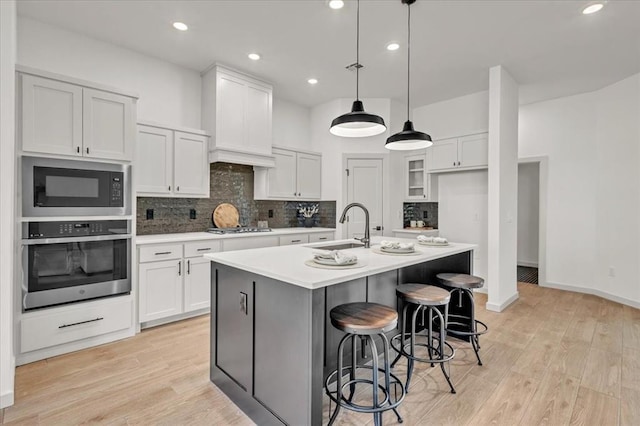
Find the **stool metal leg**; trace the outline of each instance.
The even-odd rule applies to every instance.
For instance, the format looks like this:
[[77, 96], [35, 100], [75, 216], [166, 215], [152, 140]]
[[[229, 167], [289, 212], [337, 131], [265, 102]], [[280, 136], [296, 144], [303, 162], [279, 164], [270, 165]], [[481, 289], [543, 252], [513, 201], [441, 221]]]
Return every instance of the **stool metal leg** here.
[[[433, 314], [431, 306], [422, 306], [423, 311], [428, 311], [428, 333], [427, 344], [429, 359], [433, 359], [433, 325], [432, 320]], [[432, 361], [431, 366], [432, 367], [436, 366]]]
[[[389, 343], [387, 338], [385, 334], [381, 334], [383, 345], [384, 354], [385, 376], [385, 388], [389, 394], [390, 399], [391, 394], [390, 385], [389, 349]], [[403, 423], [403, 420], [396, 408], [393, 408], [393, 412], [395, 413], [397, 417], [398, 423]], [[382, 420], [380, 423], [382, 424]]]
[[342, 384], [343, 358], [344, 344], [347, 339], [353, 335], [346, 334], [341, 340], [339, 344], [338, 350], [337, 371], [336, 380], [337, 390], [337, 404], [336, 409], [332, 415], [328, 424], [331, 425], [333, 424], [339, 412], [341, 407], [342, 395]]
[[[356, 378], [357, 358], [356, 345], [356, 335], [352, 335], [352, 363], [352, 367], [350, 371], [350, 381], [354, 381]], [[356, 387], [355, 381], [350, 386], [350, 395], [347, 401], [351, 402], [355, 393]]]
[[414, 363], [413, 357], [415, 357], [415, 328], [418, 312], [419, 314], [420, 309], [416, 309], [413, 314], [411, 323], [410, 344], [410, 353], [411, 357], [408, 357], [407, 377], [407, 381], [405, 387], [405, 392], [408, 393], [412, 374], [413, 373]]
[[471, 312], [471, 330], [473, 334], [470, 338], [471, 343], [478, 361], [478, 365], [483, 366], [479, 353], [480, 346], [479, 343], [479, 337], [477, 333], [477, 327], [475, 317], [475, 306], [473, 294], [470, 290], [465, 290], [465, 292], [469, 298], [470, 302]]
[[[440, 328], [440, 342], [439, 359], [442, 360], [445, 358], [445, 354], [444, 349], [445, 348], [444, 343], [446, 336], [446, 330], [442, 325]], [[456, 393], [455, 389], [450, 379], [450, 376], [446, 370], [444, 366], [445, 362], [439, 362], [440, 366], [444, 376], [448, 383], [450, 387], [452, 395]], [[438, 317], [440, 324], [444, 324], [444, 320], [442, 315], [438, 309], [433, 309]], [[446, 362], [449, 363], [449, 361]]]
[[[378, 357], [377, 348], [374, 340], [372, 336], [367, 336], [371, 344], [372, 366], [372, 395], [373, 407], [376, 408], [380, 407], [378, 396]], [[375, 426], [382, 426], [382, 415], [379, 411], [375, 413], [373, 413]]]
[[401, 351], [399, 351], [395, 359], [391, 364], [391, 368], [394, 368], [396, 364], [402, 356], [402, 348], [404, 347], [405, 335], [406, 320], [408, 305], [408, 303], [405, 303], [402, 311], [402, 315], [400, 319], [400, 329], [401, 333], [400, 340], [400, 345]]

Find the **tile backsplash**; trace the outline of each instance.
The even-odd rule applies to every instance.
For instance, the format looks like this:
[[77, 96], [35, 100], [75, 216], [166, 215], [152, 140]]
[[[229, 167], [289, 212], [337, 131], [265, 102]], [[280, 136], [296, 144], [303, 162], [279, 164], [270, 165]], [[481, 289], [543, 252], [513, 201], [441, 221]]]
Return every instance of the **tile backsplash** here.
[[410, 227], [410, 220], [422, 220], [425, 222], [425, 226], [429, 227], [438, 228], [438, 203], [434, 202], [423, 202], [409, 203], [405, 202], [403, 205], [403, 227]]
[[[293, 201], [274, 201], [254, 200], [254, 175], [252, 166], [224, 163], [211, 163], [210, 168], [210, 198], [202, 199], [147, 197], [137, 197], [137, 235], [191, 232], [203, 231], [212, 226], [212, 212], [221, 203], [231, 203], [238, 209], [240, 216], [240, 224], [244, 226], [257, 226], [257, 220], [267, 220], [269, 226], [274, 228], [303, 226], [304, 220], [298, 212], [298, 204], [309, 205], [318, 204], [319, 212], [314, 217], [314, 226], [336, 228], [336, 201], [303, 202]], [[146, 218], [148, 209], [152, 209], [154, 218], [150, 221]], [[190, 218], [190, 210], [195, 210], [195, 219]]]

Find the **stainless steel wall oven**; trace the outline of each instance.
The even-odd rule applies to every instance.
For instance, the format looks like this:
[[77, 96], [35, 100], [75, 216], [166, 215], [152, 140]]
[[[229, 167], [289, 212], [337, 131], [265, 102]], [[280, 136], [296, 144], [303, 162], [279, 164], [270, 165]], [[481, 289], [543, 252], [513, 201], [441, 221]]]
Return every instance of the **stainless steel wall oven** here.
[[131, 226], [129, 220], [100, 220], [98, 221], [65, 221], [27, 222], [23, 223], [22, 255], [24, 276], [22, 286], [23, 311], [102, 297], [128, 293], [131, 291]]
[[131, 187], [129, 180], [129, 165], [32, 157], [23, 156], [22, 161], [22, 217], [78, 216], [95, 216], [126, 215], [131, 213], [130, 202]]

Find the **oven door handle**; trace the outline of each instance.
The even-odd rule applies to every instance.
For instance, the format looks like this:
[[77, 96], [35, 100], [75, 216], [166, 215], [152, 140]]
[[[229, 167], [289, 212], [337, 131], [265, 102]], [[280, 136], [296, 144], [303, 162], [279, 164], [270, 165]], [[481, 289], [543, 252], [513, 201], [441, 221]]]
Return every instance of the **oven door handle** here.
[[131, 234], [115, 234], [113, 235], [87, 236], [81, 237], [64, 237], [52, 238], [30, 239], [23, 239], [22, 242], [23, 245], [33, 245], [52, 244], [65, 243], [82, 242], [103, 241], [120, 240], [133, 238]]

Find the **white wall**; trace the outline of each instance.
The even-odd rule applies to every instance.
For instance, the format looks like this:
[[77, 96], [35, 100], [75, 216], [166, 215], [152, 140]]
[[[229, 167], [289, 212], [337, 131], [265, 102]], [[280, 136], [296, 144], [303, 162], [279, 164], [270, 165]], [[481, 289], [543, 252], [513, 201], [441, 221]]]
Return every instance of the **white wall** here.
[[517, 265], [538, 267], [539, 213], [539, 163], [523, 163], [518, 165], [518, 230]]
[[309, 108], [284, 100], [278, 98], [274, 96], [273, 101], [273, 116], [272, 121], [273, 143], [275, 145], [306, 150], [312, 150], [312, 145], [310, 128], [311, 112]]
[[433, 140], [437, 140], [488, 131], [489, 115], [489, 98], [488, 91], [484, 91], [416, 108], [413, 111], [413, 120], [416, 128], [430, 135]]
[[201, 129], [201, 79], [198, 71], [188, 69], [124, 48], [34, 20], [20, 17], [18, 21], [18, 64], [95, 82], [135, 92], [140, 96], [137, 112], [138, 119], [194, 128]]
[[13, 204], [9, 201], [15, 199], [15, 152], [14, 147], [15, 133], [15, 76], [16, 44], [16, 4], [14, 0], [0, 1], [0, 94], [0, 159], [0, 199], [5, 200], [4, 206], [0, 210], [0, 409], [13, 404], [14, 398], [14, 382], [15, 360], [13, 349], [13, 299], [14, 277], [14, 213]]
[[[596, 293], [640, 307], [640, 289], [638, 263], [640, 247], [640, 195], [639, 190], [640, 174], [640, 73], [598, 91], [524, 106], [520, 107], [519, 157], [548, 156], [547, 235], [547, 283], [552, 286]], [[615, 277], [608, 277], [611, 265], [615, 270]]]

